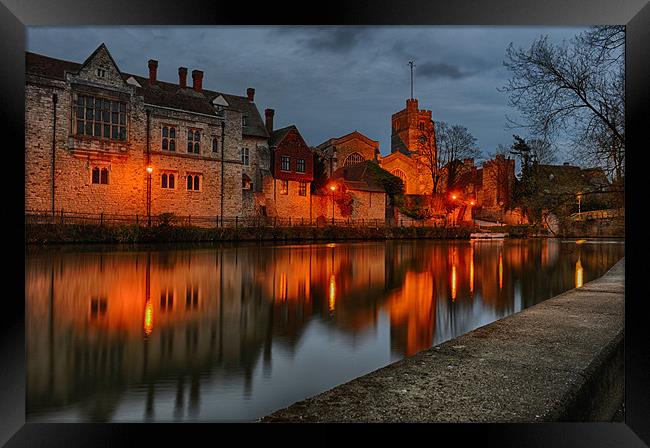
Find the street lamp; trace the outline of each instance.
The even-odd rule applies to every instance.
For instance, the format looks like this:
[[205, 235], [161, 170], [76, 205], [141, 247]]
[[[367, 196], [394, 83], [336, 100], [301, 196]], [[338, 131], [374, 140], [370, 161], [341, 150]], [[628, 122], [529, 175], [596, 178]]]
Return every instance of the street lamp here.
[[330, 184], [329, 188], [331, 192], [332, 204], [332, 225], [334, 225], [334, 193], [336, 190], [336, 185], [332, 183], [333, 184]]
[[146, 172], [148, 173], [147, 186], [147, 208], [148, 226], [151, 226], [151, 185], [152, 175], [154, 168], [150, 165], [149, 164], [146, 168]]
[[578, 205], [578, 213], [581, 213], [581, 199], [582, 193], [580, 192], [579, 191], [577, 195]]

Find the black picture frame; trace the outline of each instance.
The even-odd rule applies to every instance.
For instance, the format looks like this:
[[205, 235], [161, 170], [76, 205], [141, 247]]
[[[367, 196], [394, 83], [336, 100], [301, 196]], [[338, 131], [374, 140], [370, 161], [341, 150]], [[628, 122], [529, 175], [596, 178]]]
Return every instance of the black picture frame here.
[[[650, 111], [650, 75], [647, 70], [650, 59], [650, 7], [645, 0], [593, 0], [587, 3], [580, 0], [495, 0], [483, 2], [460, 0], [444, 2], [420, 0], [396, 1], [383, 0], [351, 2], [340, 0], [300, 5], [281, 4], [276, 0], [262, 3], [198, 0], [143, 2], [124, 0], [65, 0], [49, 3], [36, 0], [1, 0], [0, 7], [0, 99], [0, 122], [3, 126], [5, 205], [5, 241], [16, 245], [5, 251], [5, 272], [10, 283], [2, 300], [0, 391], [0, 442], [12, 446], [103, 446], [140, 445], [172, 440], [198, 443], [203, 438], [216, 444], [226, 430], [242, 444], [253, 434], [267, 437], [288, 429], [296, 442], [338, 442], [343, 429], [365, 429], [366, 443], [381, 440], [390, 435], [415, 440], [423, 438], [431, 443], [462, 443], [471, 440], [497, 446], [612, 447], [643, 446], [650, 441], [650, 380], [648, 338], [644, 323], [646, 300], [641, 281], [644, 277], [643, 211], [647, 189], [642, 182], [647, 161], [648, 145], [644, 138]], [[627, 134], [626, 229], [625, 423], [595, 423], [410, 425], [402, 430], [386, 425], [304, 425], [299, 428], [321, 433], [323, 438], [302, 438], [296, 434], [297, 425], [219, 425], [47, 424], [25, 423], [25, 354], [24, 265], [20, 261], [25, 252], [23, 179], [24, 169], [24, 75], [25, 27], [40, 25], [144, 25], [172, 24], [324, 24], [567, 25], [622, 24], [627, 25], [626, 58], [626, 130]]]

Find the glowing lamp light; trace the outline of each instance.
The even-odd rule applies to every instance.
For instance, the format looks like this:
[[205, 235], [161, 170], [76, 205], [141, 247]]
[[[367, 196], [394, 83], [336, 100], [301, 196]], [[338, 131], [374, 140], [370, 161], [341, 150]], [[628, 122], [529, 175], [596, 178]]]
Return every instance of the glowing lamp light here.
[[336, 186], [335, 184], [331, 184], [329, 188], [330, 188], [331, 191], [335, 191], [336, 190]]
[[470, 205], [474, 206], [475, 205], [475, 201], [471, 200], [473, 201], [470, 201]]
[[452, 194], [451, 196], [452, 200], [456, 200], [457, 199], [457, 195], [456, 194]]
[[153, 172], [153, 168], [152, 166], [148, 166], [147, 165], [146, 170], [148, 174], [152, 174]]

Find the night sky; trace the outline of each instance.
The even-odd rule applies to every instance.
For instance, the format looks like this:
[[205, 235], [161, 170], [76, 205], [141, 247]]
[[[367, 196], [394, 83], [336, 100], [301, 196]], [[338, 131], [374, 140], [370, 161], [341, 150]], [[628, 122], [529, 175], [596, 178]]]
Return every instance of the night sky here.
[[[422, 109], [430, 109], [434, 120], [465, 125], [475, 137], [484, 156], [489, 157], [499, 143], [511, 145], [513, 132], [526, 137], [526, 130], [506, 128], [506, 115], [517, 118], [517, 111], [507, 106], [507, 95], [496, 91], [509, 79], [509, 73], [503, 65], [507, 46], [512, 41], [516, 47], [529, 48], [534, 39], [543, 34], [558, 43], [581, 32], [585, 28], [549, 27], [461, 27], [456, 26], [314, 27], [279, 26], [265, 27], [218, 26], [163, 27], [29, 27], [27, 33], [27, 50], [33, 52], [81, 63], [104, 41], [121, 71], [148, 77], [147, 59], [158, 59], [158, 80], [178, 82], [178, 66], [204, 70], [203, 88], [245, 96], [247, 86], [256, 88], [255, 100], [262, 117], [264, 108], [275, 108], [275, 128], [296, 124], [309, 145], [315, 146], [332, 137], [338, 137], [356, 130], [379, 142], [382, 154], [390, 154], [390, 116], [403, 108], [410, 93], [409, 60], [415, 59], [414, 95]], [[570, 158], [561, 156], [558, 163]]]

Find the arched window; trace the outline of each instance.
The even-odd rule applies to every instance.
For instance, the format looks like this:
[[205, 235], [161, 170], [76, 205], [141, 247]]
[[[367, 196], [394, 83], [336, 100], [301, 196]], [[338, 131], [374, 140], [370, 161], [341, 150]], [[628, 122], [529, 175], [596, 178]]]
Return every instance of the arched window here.
[[108, 184], [108, 169], [106, 168], [102, 168], [101, 170], [101, 174], [100, 183], [103, 184]]
[[164, 188], [168, 188], [168, 181], [167, 174], [163, 173], [161, 177], [161, 187]]
[[98, 167], [94, 167], [92, 170], [92, 183], [95, 184], [99, 184], [100, 182], [100, 170]]
[[405, 173], [400, 169], [394, 169], [392, 172], [393, 175], [398, 177], [402, 180], [404, 185], [404, 189], [406, 190], [406, 183], [407, 177]]
[[170, 189], [176, 188], [175, 187], [175, 178], [174, 174], [169, 174], [169, 180], [168, 184]]
[[194, 191], [199, 191], [200, 189], [199, 178], [200, 180], [200, 175], [188, 175], [187, 178], [187, 190]]
[[363, 156], [356, 152], [351, 154], [346, 158], [344, 162], [344, 166], [348, 166], [359, 163], [363, 162], [365, 160]]

